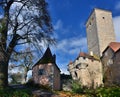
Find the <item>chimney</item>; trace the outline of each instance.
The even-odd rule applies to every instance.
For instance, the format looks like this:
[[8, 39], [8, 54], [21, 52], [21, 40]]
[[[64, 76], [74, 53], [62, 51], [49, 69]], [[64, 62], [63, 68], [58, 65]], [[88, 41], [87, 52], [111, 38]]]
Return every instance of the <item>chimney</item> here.
[[55, 64], [56, 62], [56, 55], [54, 53], [53, 58]]

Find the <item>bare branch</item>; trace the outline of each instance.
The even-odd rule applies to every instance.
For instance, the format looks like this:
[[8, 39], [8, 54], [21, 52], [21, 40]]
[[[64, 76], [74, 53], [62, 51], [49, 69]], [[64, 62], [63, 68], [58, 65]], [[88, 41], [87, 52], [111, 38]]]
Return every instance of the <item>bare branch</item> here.
[[7, 53], [10, 58], [10, 56], [13, 50], [17, 43], [17, 42], [21, 37], [21, 36], [17, 34], [13, 36], [13, 38], [9, 44], [8, 48], [7, 49]]
[[29, 42], [22, 42], [20, 43], [15, 44], [17, 45], [27, 44]]
[[[24, 24], [23, 23], [19, 24], [19, 26], [22, 25], [22, 27], [18, 28], [18, 30], [20, 30], [23, 28], [27, 25], [32, 22], [33, 19], [30, 20], [27, 23], [24, 23]], [[23, 25], [22, 25], [23, 24]]]
[[17, 19], [21, 11], [26, 4], [29, 0], [25, 2], [24, 2], [19, 11], [16, 17]]
[[9, 10], [14, 1], [15, 0], [11, 0], [8, 2], [7, 3], [6, 9], [5, 7], [7, 13], [9, 13]]
[[28, 51], [20, 52], [13, 50], [13, 52], [19, 55], [27, 53], [26, 54], [33, 52], [36, 52], [38, 50], [32, 50]]

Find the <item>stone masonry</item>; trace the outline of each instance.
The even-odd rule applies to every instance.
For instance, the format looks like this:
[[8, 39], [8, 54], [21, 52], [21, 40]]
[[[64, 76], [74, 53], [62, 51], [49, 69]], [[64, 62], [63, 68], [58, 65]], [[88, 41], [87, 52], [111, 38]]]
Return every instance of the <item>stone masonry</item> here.
[[91, 14], [87, 22], [86, 23], [87, 39], [88, 44], [88, 48], [89, 54], [92, 50], [93, 54], [94, 54], [98, 56], [101, 56], [103, 51], [104, 51], [104, 50], [108, 45], [111, 42], [115, 42], [115, 37], [113, 25], [112, 18], [112, 13], [109, 11], [99, 9], [95, 8]]
[[68, 66], [70, 73], [73, 79], [78, 81], [81, 85], [83, 87], [91, 88], [95, 88], [99, 87], [103, 85], [102, 78], [103, 80], [102, 75], [102, 65], [99, 59], [95, 58], [95, 57], [85, 53], [81, 52], [77, 58], [74, 62], [70, 62]]
[[[103, 63], [106, 64], [105, 62], [107, 61], [108, 61], [105, 56], [103, 60], [102, 57], [103, 52], [112, 41], [113, 43], [111, 44], [115, 44], [115, 36], [112, 19], [112, 13], [109, 11], [104, 10], [95, 8], [88, 19], [86, 23], [87, 39], [88, 44], [88, 48], [89, 54], [83, 53], [81, 52], [79, 56], [74, 61], [69, 63], [68, 66], [68, 70], [70, 71], [70, 75], [71, 73], [73, 79], [78, 81], [81, 85], [81, 86], [89, 88], [96, 88], [101, 86], [102, 84], [103, 86], [103, 79], [104, 79], [110, 84], [103, 76], [107, 74], [106, 73], [105, 67], [102, 63]], [[106, 78], [110, 79], [113, 81], [118, 83], [119, 79], [120, 79], [119, 74], [115, 73], [114, 76], [113, 75], [111, 79], [111, 74], [109, 71], [108, 74]], [[117, 58], [114, 56], [112, 57], [113, 59], [116, 58], [115, 60], [117, 60], [114, 62], [116, 62], [113, 66], [112, 71], [113, 73], [113, 70], [117, 70], [116, 67], [118, 67], [120, 62], [119, 61], [120, 51], [115, 54], [118, 56]], [[113, 47], [116, 49], [116, 46]], [[109, 54], [113, 54], [111, 53], [109, 52]], [[115, 79], [117, 80], [112, 80]], [[101, 64], [101, 60], [102, 62]], [[103, 74], [104, 73], [106, 74]]]

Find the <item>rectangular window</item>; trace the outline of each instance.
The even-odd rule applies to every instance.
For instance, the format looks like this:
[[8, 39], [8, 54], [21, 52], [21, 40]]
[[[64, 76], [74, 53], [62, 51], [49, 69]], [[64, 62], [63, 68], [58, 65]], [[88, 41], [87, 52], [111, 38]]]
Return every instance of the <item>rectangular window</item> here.
[[43, 69], [39, 69], [38, 74], [39, 75], [45, 75], [45, 70]]

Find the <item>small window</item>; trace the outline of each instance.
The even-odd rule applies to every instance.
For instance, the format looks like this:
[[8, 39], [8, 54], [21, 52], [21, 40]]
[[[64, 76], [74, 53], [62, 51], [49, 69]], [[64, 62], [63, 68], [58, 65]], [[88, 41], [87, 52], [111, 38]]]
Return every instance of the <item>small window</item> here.
[[86, 58], [87, 57], [83, 57], [84, 61]]
[[91, 21], [90, 24], [91, 26]]
[[45, 75], [45, 70], [43, 69], [39, 69], [38, 74], [39, 75]]
[[76, 78], [78, 76], [76, 71], [75, 74]]
[[80, 69], [79, 68], [81, 64], [82, 63], [80, 63], [76, 65], [76, 69]]

